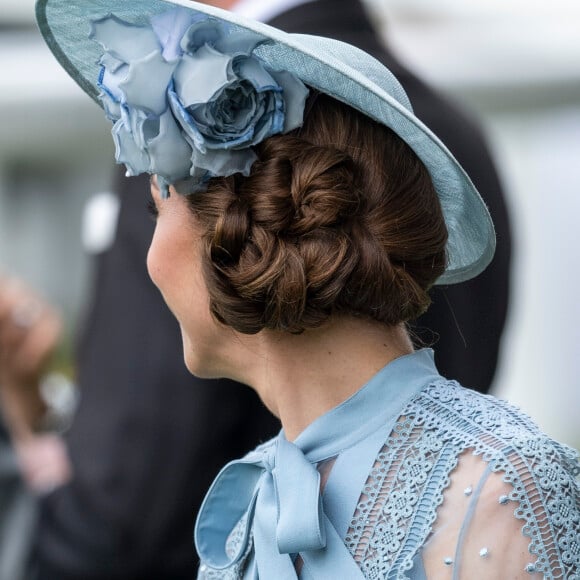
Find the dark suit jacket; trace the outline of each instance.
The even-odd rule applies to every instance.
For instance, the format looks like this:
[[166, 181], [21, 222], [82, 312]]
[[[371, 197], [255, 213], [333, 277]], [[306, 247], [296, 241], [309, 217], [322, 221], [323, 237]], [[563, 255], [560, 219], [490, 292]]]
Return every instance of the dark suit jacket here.
[[[270, 434], [276, 427], [250, 390], [226, 381], [203, 381], [190, 376], [183, 365], [181, 340], [176, 323], [146, 275], [145, 258], [154, 224], [146, 217], [147, 179], [143, 177], [121, 181], [122, 207], [117, 237], [113, 248], [98, 258], [94, 299], [79, 357], [82, 397], [79, 411], [68, 437], [75, 475], [71, 484], [42, 501], [37, 546], [37, 562], [40, 580], [170, 579], [194, 577], [195, 558], [190, 534], [200, 501], [219, 467]], [[279, 28], [331, 36], [359, 45], [391, 67], [406, 88], [419, 116], [442, 137], [470, 173], [490, 206], [498, 227], [500, 251], [493, 267], [475, 282], [435, 294], [435, 309], [421, 324], [428, 324], [442, 336], [437, 352], [441, 369], [471, 385], [486, 387], [493, 376], [507, 300], [507, 272], [509, 252], [507, 221], [497, 177], [480, 134], [473, 124], [394, 60], [393, 56], [380, 44], [358, 0], [321, 0], [292, 10], [273, 21]]]

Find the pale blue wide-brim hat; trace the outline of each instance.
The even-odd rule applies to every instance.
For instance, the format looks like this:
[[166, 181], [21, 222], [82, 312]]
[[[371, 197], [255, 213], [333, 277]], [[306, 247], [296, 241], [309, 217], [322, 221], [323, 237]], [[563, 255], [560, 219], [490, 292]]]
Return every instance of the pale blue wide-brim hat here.
[[255, 51], [272, 71], [289, 71], [305, 84], [347, 104], [397, 133], [415, 152], [429, 171], [441, 203], [449, 234], [447, 247], [448, 265], [438, 284], [457, 283], [471, 278], [482, 272], [492, 259], [495, 247], [494, 228], [486, 206], [466, 173], [446, 147], [414, 114], [406, 94], [392, 73], [375, 59], [355, 47], [335, 40], [302, 34], [289, 34], [264, 24], [246, 19], [229, 12], [187, 0], [38, 0], [36, 6], [37, 19], [44, 38], [60, 63], [87, 94], [102, 106], [100, 78], [102, 67], [100, 63], [104, 50], [102, 44], [89, 37], [91, 23], [112, 15], [120, 20], [139, 25], [148, 23], [153, 16], [177, 7], [183, 7], [194, 13], [215, 18], [231, 27], [256, 34], [267, 40]]

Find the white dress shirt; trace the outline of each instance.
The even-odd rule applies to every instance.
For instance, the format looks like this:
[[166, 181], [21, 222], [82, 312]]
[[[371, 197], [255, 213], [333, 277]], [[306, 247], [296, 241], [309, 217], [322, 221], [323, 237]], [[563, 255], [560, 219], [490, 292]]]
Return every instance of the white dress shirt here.
[[297, 6], [315, 0], [241, 0], [233, 6], [232, 11], [244, 17], [264, 22], [271, 20], [280, 14]]

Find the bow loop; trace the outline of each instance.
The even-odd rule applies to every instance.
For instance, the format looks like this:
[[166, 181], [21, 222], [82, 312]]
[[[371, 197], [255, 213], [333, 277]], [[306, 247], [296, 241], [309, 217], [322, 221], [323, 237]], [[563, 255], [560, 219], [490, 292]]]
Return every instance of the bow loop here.
[[[229, 568], [238, 563], [246, 551], [248, 545], [253, 515], [260, 486], [258, 482], [263, 478], [265, 472], [258, 463], [247, 463], [242, 460], [232, 462], [225, 466], [214, 481], [203, 502], [195, 526], [195, 543], [200, 559], [213, 568], [220, 570]], [[230, 535], [238, 525], [240, 535], [239, 540], [230, 553], [226, 549]]]
[[[281, 436], [250, 453], [240, 460], [229, 463], [219, 474], [210, 489], [203, 503], [196, 523], [195, 536], [196, 546], [203, 562], [214, 569], [222, 570], [237, 564], [247, 551], [252, 529], [257, 568], [260, 575], [270, 568], [270, 563], [265, 561], [271, 554], [276, 554], [277, 566], [282, 565], [293, 573], [293, 564], [289, 555], [323, 549], [326, 544], [325, 526], [320, 495], [320, 476], [315, 466], [310, 463], [299, 448]], [[226, 546], [234, 528], [236, 528], [236, 545], [226, 552]]]

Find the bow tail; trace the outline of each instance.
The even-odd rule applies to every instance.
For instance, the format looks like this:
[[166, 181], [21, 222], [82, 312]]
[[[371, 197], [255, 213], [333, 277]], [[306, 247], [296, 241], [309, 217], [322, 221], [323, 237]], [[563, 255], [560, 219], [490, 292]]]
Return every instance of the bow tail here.
[[301, 554], [304, 564], [301, 576], [302, 580], [310, 580], [324, 578], [334, 578], [338, 579], [347, 578], [350, 580], [364, 580], [365, 576], [331, 522], [325, 514], [324, 517], [324, 524], [327, 540], [325, 549], [308, 551]]
[[297, 576], [292, 557], [288, 554], [279, 552], [276, 539], [276, 529], [278, 516], [277, 509], [277, 499], [273, 483], [269, 485], [262, 485], [256, 501], [256, 505], [253, 534], [255, 559], [257, 574], [256, 578], [263, 580], [271, 579], [282, 580], [296, 580]]

